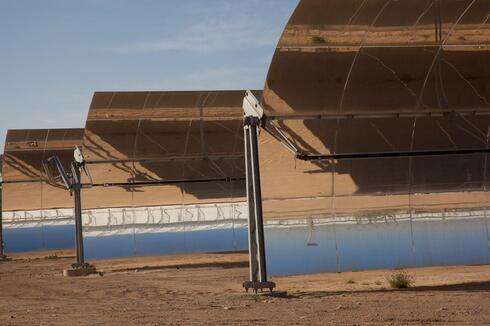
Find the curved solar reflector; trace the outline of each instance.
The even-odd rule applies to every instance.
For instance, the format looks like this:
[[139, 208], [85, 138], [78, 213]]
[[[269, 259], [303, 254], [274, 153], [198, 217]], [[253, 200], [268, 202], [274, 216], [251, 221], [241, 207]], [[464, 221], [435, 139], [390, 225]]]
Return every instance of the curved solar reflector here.
[[[88, 208], [190, 204], [244, 200], [243, 115], [242, 106], [244, 91], [194, 91], [192, 92], [112, 92], [95, 94], [90, 109], [83, 142], [83, 151], [96, 187], [87, 192], [83, 205]], [[97, 187], [105, 184], [104, 188]]]
[[72, 248], [74, 244], [73, 225], [73, 199], [64, 187], [56, 187], [49, 184], [42, 165], [42, 161], [53, 156], [58, 156], [66, 171], [70, 171], [70, 165], [73, 160], [74, 147], [82, 145], [83, 129], [44, 129], [42, 130], [9, 130], [6, 139], [2, 172], [3, 178], [2, 201], [2, 219], [4, 231], [5, 247], [7, 252], [17, 252], [37, 250], [63, 249]]
[[192, 91], [188, 92], [112, 92], [95, 94], [89, 112], [83, 143], [83, 151], [94, 185], [92, 189], [84, 189], [82, 193], [82, 204], [84, 211], [84, 230], [87, 257], [100, 258], [171, 253], [240, 250], [246, 247], [246, 221], [243, 122], [243, 112], [242, 105], [245, 91]]
[[17, 212], [22, 215], [25, 211], [40, 210], [49, 210], [73, 207], [73, 202], [65, 188], [54, 187], [46, 183], [47, 179], [42, 166], [42, 161], [52, 156], [58, 156], [66, 170], [69, 171], [71, 161], [73, 161], [73, 149], [81, 144], [84, 129], [39, 129], [37, 130], [9, 130], [6, 138], [3, 168], [3, 211], [12, 212]]
[[[485, 0], [424, 0], [404, 1], [382, 0], [302, 0], [287, 25], [276, 50], [269, 72], [263, 96], [268, 134], [262, 135], [262, 170], [266, 217], [292, 216], [367, 215], [380, 216], [415, 210], [433, 210], [482, 207], [488, 205], [487, 188], [490, 110], [490, 2]], [[270, 159], [282, 149], [273, 137], [306, 162], [294, 160], [284, 148], [281, 162]]]
[[269, 116], [308, 116], [348, 114], [404, 113], [463, 110], [480, 110], [488, 107], [489, 89], [485, 86], [488, 81], [490, 34], [489, 14], [490, 2], [483, 0], [425, 0], [403, 1], [381, 0], [364, 1], [360, 0], [307, 0], [300, 3], [288, 24], [279, 43], [271, 65], [264, 95], [265, 108]]

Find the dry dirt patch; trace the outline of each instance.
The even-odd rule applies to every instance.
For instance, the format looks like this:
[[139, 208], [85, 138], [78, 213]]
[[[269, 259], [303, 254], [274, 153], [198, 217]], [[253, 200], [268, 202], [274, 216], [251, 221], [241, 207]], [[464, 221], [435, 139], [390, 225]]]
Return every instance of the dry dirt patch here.
[[428, 324], [481, 325], [490, 324], [490, 266], [460, 266], [412, 269], [408, 271], [416, 277], [415, 287], [407, 290], [391, 290], [385, 279], [392, 271], [377, 271], [285, 277], [274, 278], [279, 290], [287, 291], [287, 295], [269, 296], [246, 295], [240, 285], [248, 276], [247, 253], [219, 254], [206, 254], [97, 261], [93, 262], [103, 274], [75, 279], [62, 277], [62, 270], [73, 261], [71, 251], [15, 256], [13, 261], [0, 263], [0, 325], [40, 324], [45, 325], [101, 325], [124, 324], [128, 325], [195, 324], [294, 324], [298, 325], [313, 324], [351, 325], [378, 324], [385, 325]]

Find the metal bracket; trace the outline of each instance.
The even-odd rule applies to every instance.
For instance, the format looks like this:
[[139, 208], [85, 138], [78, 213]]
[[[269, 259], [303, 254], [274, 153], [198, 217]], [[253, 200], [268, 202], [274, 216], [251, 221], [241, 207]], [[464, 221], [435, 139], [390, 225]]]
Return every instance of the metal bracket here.
[[258, 142], [258, 134], [264, 113], [263, 109], [259, 102], [251, 92], [247, 91], [243, 102], [244, 116], [244, 128], [245, 150], [247, 199], [249, 212], [248, 225], [250, 280], [242, 283], [247, 292], [251, 289], [256, 293], [260, 290], [267, 289], [271, 291], [276, 287], [275, 283], [267, 281], [267, 275], [265, 249], [263, 215], [260, 176], [259, 159]]
[[60, 181], [63, 185], [67, 190], [71, 189], [72, 182], [70, 177], [66, 173], [62, 165], [60, 160], [57, 156], [53, 156], [43, 161], [43, 167], [47, 177], [49, 185], [57, 186]]
[[264, 115], [264, 111], [259, 101], [250, 90], [247, 90], [245, 95], [243, 103], [244, 115], [246, 118], [249, 117], [254, 117], [259, 119], [261, 121]]

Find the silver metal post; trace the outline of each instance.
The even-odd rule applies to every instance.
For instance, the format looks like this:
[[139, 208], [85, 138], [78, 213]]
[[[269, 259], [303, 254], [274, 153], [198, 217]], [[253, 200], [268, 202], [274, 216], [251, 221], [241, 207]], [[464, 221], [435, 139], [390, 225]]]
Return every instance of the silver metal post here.
[[84, 252], [83, 235], [81, 192], [83, 187], [81, 177], [81, 171], [84, 169], [90, 181], [89, 186], [92, 185], [92, 180], [85, 167], [85, 163], [83, 155], [80, 149], [77, 146], [74, 151], [74, 160], [71, 164], [71, 175], [67, 175], [58, 156], [54, 156], [42, 161], [43, 166], [47, 176], [48, 184], [58, 186], [61, 182], [67, 190], [74, 196], [74, 212], [75, 228], [76, 262], [72, 264], [70, 269], [65, 269], [63, 273], [66, 276], [85, 276], [96, 272], [95, 267], [85, 262]]
[[83, 233], [82, 213], [81, 194], [82, 187], [81, 176], [81, 171], [82, 165], [78, 162], [72, 162], [72, 182], [69, 189], [72, 191], [74, 198], [74, 208], [75, 230], [76, 254], [76, 263], [72, 264], [72, 269], [64, 270], [64, 276], [85, 276], [96, 272], [96, 268], [85, 262], [84, 252]]
[[256, 293], [265, 289], [272, 291], [277, 286], [272, 282], [268, 282], [267, 275], [264, 234], [264, 226], [260, 175], [258, 139], [258, 134], [264, 113], [259, 101], [251, 91], [247, 91], [245, 95], [243, 103], [244, 115], [244, 135], [245, 151], [246, 179], [247, 199], [249, 215], [248, 221], [250, 280], [243, 283], [243, 287], [247, 290], [251, 289]]
[[267, 276], [264, 233], [262, 199], [260, 179], [259, 157], [258, 144], [258, 130], [260, 123], [260, 119], [256, 117], [246, 117], [244, 129], [246, 174], [247, 190], [247, 198], [249, 214], [248, 222], [249, 226], [249, 250], [250, 272], [250, 280], [242, 284], [246, 290], [252, 289], [256, 294], [259, 290], [268, 289], [272, 290], [277, 286], [272, 282], [268, 282]]
[[[3, 230], [3, 223], [2, 204], [2, 183], [0, 179], [0, 261], [5, 260], [6, 258], [4, 250]], [[1, 180], [1, 175], [0, 178]]]
[[248, 229], [249, 251], [249, 259], [250, 277], [250, 281], [257, 282], [259, 278], [259, 272], [257, 260], [257, 250], [256, 223], [255, 212], [254, 207], [255, 207], [253, 194], [254, 190], [253, 183], [251, 181], [253, 173], [252, 170], [252, 163], [250, 159], [250, 127], [246, 125], [244, 129], [245, 156], [246, 172], [246, 184], [248, 207]]
[[81, 186], [80, 181], [79, 183], [80, 177], [80, 171], [78, 167], [76, 167], [72, 170], [77, 174], [74, 179], [79, 181], [74, 185], [73, 184], [74, 202], [74, 206], [76, 242], [76, 246], [77, 262], [75, 268], [85, 268], [84, 248], [83, 241], [82, 218], [81, 195]]
[[250, 160], [251, 158], [253, 193], [254, 209], [256, 225], [256, 229], [257, 247], [260, 282], [267, 282], [267, 274], [265, 252], [263, 216], [262, 199], [260, 177], [260, 172], [258, 152], [258, 136], [257, 138], [258, 131], [257, 127], [260, 122], [258, 119], [251, 119], [253, 120], [250, 126], [249, 134], [250, 140]]
[[1, 260], [5, 257], [4, 250], [3, 230], [2, 218], [1, 205], [0, 207], [0, 260]]

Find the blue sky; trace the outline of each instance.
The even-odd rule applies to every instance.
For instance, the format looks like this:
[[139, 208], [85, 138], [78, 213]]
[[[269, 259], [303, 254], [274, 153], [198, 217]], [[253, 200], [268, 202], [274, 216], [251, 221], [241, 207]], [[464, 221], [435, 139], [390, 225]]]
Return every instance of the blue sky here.
[[0, 0], [0, 152], [3, 152], [4, 139], [7, 129], [30, 128], [83, 127], [93, 92], [113, 90], [174, 90], [262, 88], [274, 48], [286, 23], [298, 0], [66, 0]]

